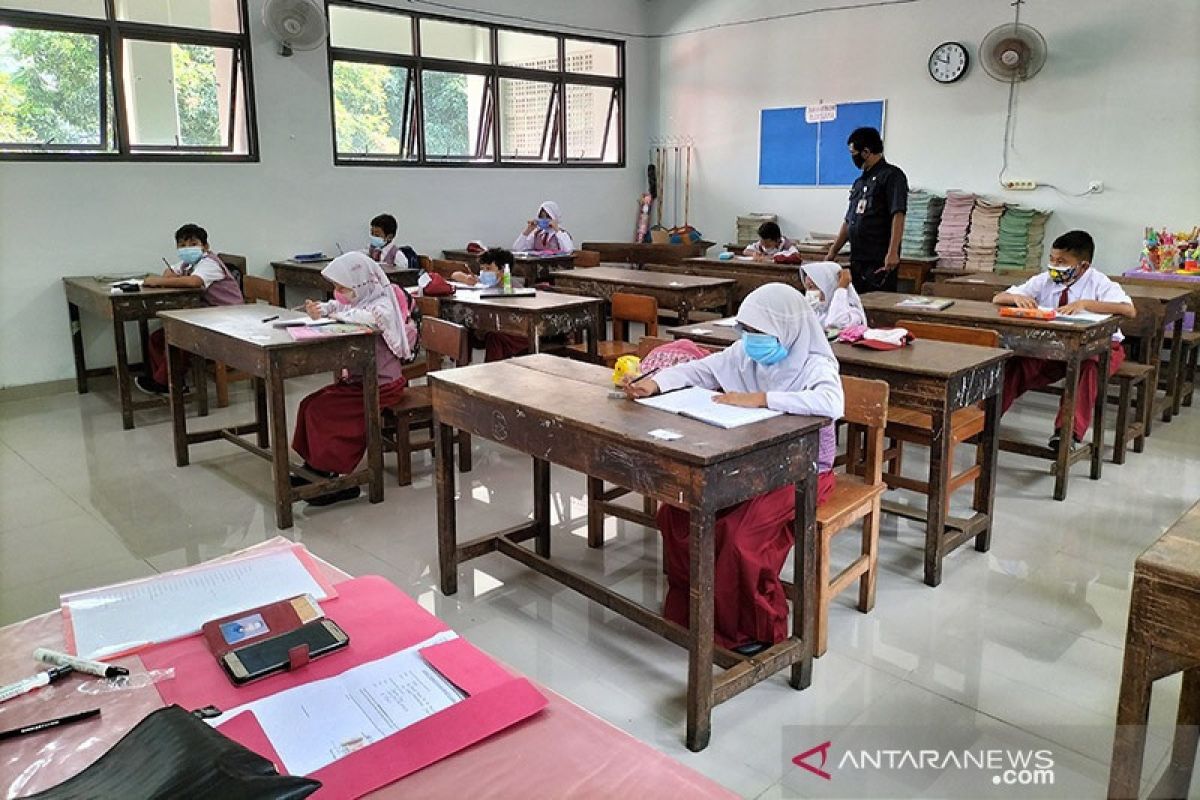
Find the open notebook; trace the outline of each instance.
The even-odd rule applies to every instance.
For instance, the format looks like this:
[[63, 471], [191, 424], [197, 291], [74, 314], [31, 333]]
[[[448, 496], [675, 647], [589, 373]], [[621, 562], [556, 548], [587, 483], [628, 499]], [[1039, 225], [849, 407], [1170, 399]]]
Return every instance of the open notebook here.
[[636, 402], [655, 408], [698, 420], [721, 428], [730, 429], [782, 415], [782, 412], [764, 408], [748, 408], [714, 403], [713, 399], [719, 393], [699, 387], [691, 387], [672, 392], [638, 400]]

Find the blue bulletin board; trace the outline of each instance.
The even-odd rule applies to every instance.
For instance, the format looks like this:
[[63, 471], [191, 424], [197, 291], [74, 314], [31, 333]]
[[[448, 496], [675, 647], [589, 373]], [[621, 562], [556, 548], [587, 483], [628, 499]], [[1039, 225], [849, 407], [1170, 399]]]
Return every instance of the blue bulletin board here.
[[759, 184], [766, 186], [849, 186], [862, 173], [853, 163], [846, 148], [846, 139], [855, 128], [865, 126], [876, 127], [883, 135], [885, 100], [836, 104], [836, 116], [833, 120], [810, 123], [806, 121], [806, 107], [763, 109], [760, 118], [760, 145]]

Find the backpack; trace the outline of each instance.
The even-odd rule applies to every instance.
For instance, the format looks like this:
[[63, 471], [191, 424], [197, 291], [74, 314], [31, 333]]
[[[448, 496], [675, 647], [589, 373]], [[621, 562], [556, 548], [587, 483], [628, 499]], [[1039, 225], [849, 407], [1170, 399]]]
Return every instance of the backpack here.
[[410, 364], [416, 361], [421, 354], [420, 339], [423, 316], [419, 306], [405, 288], [392, 283], [392, 287], [405, 318], [404, 327], [410, 345], [411, 353], [410, 358], [404, 361], [405, 364]]
[[420, 269], [420, 262], [419, 257], [415, 250], [409, 246], [401, 246], [399, 249], [401, 253], [406, 259], [408, 269]]

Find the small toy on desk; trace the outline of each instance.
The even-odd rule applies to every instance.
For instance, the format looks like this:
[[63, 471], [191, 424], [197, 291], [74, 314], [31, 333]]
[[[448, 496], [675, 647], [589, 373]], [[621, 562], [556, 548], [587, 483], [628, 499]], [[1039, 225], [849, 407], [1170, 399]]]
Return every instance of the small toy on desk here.
[[615, 364], [612, 381], [615, 386], [621, 386], [623, 382], [627, 378], [636, 378], [640, 373], [640, 358], [633, 355], [623, 355], [618, 358]]

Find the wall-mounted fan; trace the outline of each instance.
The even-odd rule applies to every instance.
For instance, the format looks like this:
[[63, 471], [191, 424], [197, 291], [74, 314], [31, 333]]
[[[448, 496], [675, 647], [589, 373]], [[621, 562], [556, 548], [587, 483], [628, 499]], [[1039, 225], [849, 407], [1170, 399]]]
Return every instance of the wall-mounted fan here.
[[1017, 22], [996, 27], [987, 34], [979, 48], [980, 58], [985, 71], [992, 77], [1002, 82], [1025, 81], [1036, 75], [1044, 65], [1047, 57], [1047, 47], [1044, 37], [1033, 27]]
[[318, 0], [266, 0], [263, 9], [263, 23], [280, 43], [279, 54], [286, 57], [292, 55], [294, 50], [311, 50], [320, 46], [326, 35], [325, 13]]

